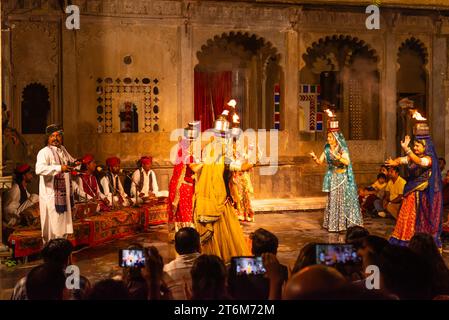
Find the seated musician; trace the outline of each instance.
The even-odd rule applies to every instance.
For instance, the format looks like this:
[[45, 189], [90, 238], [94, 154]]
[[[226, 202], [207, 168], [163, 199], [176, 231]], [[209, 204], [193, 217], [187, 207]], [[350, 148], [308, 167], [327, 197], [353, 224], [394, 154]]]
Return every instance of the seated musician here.
[[158, 185], [155, 172], [151, 170], [152, 164], [152, 157], [144, 156], [138, 162], [140, 168], [135, 171], [132, 176], [131, 192], [131, 198], [138, 203], [148, 202], [153, 198], [167, 196], [169, 192], [165, 191], [159, 191]]
[[100, 180], [100, 186], [101, 192], [105, 195], [109, 202], [113, 207], [121, 206], [126, 207], [131, 204], [129, 197], [125, 192], [119, 177], [121, 160], [117, 157], [111, 157], [106, 160], [106, 163], [108, 170], [105, 174]]
[[32, 220], [38, 216], [34, 217], [31, 215], [26, 215], [27, 209], [31, 208], [39, 203], [39, 196], [35, 194], [30, 194], [27, 188], [33, 178], [33, 174], [31, 168], [27, 163], [16, 167], [14, 174], [15, 175], [12, 187], [9, 191], [5, 193], [3, 201], [3, 219], [7, 227], [14, 227], [20, 225], [24, 225], [26, 226], [34, 224]]
[[87, 201], [94, 200], [100, 202], [97, 208], [97, 212], [102, 211], [107, 211], [110, 203], [107, 197], [101, 192], [94, 174], [96, 172], [97, 166], [96, 162], [94, 158], [91, 154], [86, 154], [81, 160], [81, 174], [78, 175], [74, 189], [81, 201]]

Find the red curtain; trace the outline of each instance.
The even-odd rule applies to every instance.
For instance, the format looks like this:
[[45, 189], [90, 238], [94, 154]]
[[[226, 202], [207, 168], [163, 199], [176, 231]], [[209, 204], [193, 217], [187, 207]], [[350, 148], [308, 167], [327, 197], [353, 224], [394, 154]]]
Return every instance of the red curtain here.
[[232, 71], [216, 72], [203, 72], [195, 71], [194, 80], [194, 101], [195, 105], [194, 110], [194, 116], [196, 121], [201, 121], [201, 130], [204, 131], [213, 127], [214, 116], [217, 118], [222, 112], [226, 103], [231, 99], [232, 89]]

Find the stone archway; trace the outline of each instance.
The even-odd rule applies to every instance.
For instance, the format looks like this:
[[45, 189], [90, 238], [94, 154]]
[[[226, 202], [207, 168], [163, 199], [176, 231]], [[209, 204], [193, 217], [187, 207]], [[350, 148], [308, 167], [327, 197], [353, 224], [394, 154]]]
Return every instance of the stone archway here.
[[[378, 63], [379, 59], [376, 50], [364, 41], [349, 35], [334, 35], [324, 37], [313, 43], [302, 56], [305, 65], [300, 72], [300, 79], [301, 83], [312, 87], [319, 86], [317, 97], [318, 108], [322, 110], [330, 106], [336, 110], [341, 122], [341, 128], [347, 138], [351, 140], [378, 140], [380, 135], [380, 126], [379, 77]], [[313, 113], [304, 113], [309, 115]]]
[[[426, 67], [428, 60], [428, 52], [424, 42], [414, 37], [405, 40], [398, 49], [397, 60], [399, 67], [397, 74], [397, 100], [408, 98], [413, 101], [418, 110], [423, 116], [428, 117], [429, 115], [428, 95], [429, 77]], [[406, 135], [412, 135], [412, 122], [405, 111], [398, 108], [397, 127], [398, 138], [402, 138]], [[397, 140], [397, 150], [400, 150], [400, 139]]]
[[411, 97], [417, 105], [425, 115], [428, 115], [427, 88], [428, 90], [428, 73], [426, 69], [426, 66], [428, 62], [428, 52], [426, 47], [422, 41], [413, 37], [404, 41], [398, 49], [397, 61], [399, 65], [399, 69], [397, 72], [397, 88], [398, 98]]
[[21, 126], [23, 134], [40, 134], [44, 133], [47, 125], [47, 118], [50, 111], [49, 91], [45, 86], [39, 83], [31, 83], [25, 87], [22, 93], [21, 114]]
[[[217, 75], [224, 76], [225, 81], [229, 81], [230, 91], [229, 95], [236, 99], [238, 103], [237, 109], [241, 117], [242, 128], [265, 129], [280, 128], [280, 117], [282, 102], [275, 103], [275, 91], [281, 91], [283, 75], [280, 65], [280, 55], [275, 47], [268, 41], [254, 34], [239, 32], [231, 32], [217, 35], [205, 43], [197, 53], [198, 63], [195, 67], [195, 79], [199, 73], [209, 75], [209, 85], [216, 86], [213, 79]], [[201, 111], [197, 107], [200, 83], [195, 80], [195, 119], [200, 121]], [[218, 114], [222, 107], [216, 104], [214, 108], [207, 106], [206, 108]], [[213, 88], [207, 88], [211, 97], [203, 99], [208, 100], [214, 102]], [[214, 104], [222, 103], [220, 100]], [[227, 77], [224, 73], [228, 73]]]

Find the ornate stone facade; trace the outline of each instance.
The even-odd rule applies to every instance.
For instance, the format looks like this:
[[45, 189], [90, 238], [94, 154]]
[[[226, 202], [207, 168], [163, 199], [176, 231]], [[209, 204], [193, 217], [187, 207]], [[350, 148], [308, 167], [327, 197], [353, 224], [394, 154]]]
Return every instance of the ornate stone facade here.
[[[313, 148], [317, 153], [324, 146], [324, 137], [315, 135], [305, 141], [300, 133], [299, 93], [300, 71], [305, 65], [303, 56], [315, 41], [334, 35], [347, 35], [361, 40], [377, 53], [380, 84], [380, 140], [349, 141], [358, 183], [367, 183], [376, 175], [378, 166], [385, 158], [396, 155], [396, 79], [398, 50], [404, 41], [412, 37], [419, 39], [427, 51], [429, 60], [425, 67], [430, 76], [428, 96], [434, 133], [449, 132], [449, 119], [445, 108], [449, 108], [448, 63], [447, 38], [449, 34], [449, 18], [440, 15], [421, 14], [418, 9], [405, 13], [383, 0], [381, 7], [381, 30], [367, 30], [365, 26], [366, 13], [359, 7], [327, 7], [327, 1], [321, 1], [323, 6], [293, 5], [285, 1], [261, 1], [245, 2], [226, 1], [76, 0], [72, 2], [81, 8], [81, 28], [78, 32], [64, 29], [65, 17], [57, 0], [33, 1], [2, 0], [3, 15], [10, 26], [9, 41], [3, 43], [3, 49], [11, 52], [8, 63], [12, 74], [6, 95], [12, 111], [14, 126], [20, 125], [20, 92], [28, 82], [42, 82], [51, 92], [51, 122], [64, 122], [67, 148], [76, 156], [90, 151], [95, 154], [100, 162], [110, 155], [120, 155], [129, 167], [143, 154], [152, 154], [155, 158], [155, 165], [162, 176], [161, 187], [166, 189], [170, 172], [169, 153], [176, 142], [169, 139], [171, 130], [184, 127], [193, 117], [194, 69], [198, 62], [197, 54], [214, 37], [233, 32], [242, 32], [262, 38], [280, 53], [279, 65], [282, 69], [282, 130], [279, 135], [280, 167], [276, 176], [260, 176], [254, 172], [256, 194], [259, 198], [279, 196], [290, 197], [317, 194], [321, 191], [322, 168], [314, 167], [307, 155]], [[98, 77], [116, 77], [161, 77], [160, 133], [115, 133], [107, 135], [97, 133], [97, 97], [93, 88]], [[439, 154], [449, 156], [449, 141], [440, 135], [437, 144]], [[41, 136], [26, 136], [34, 153], [41, 147]], [[131, 56], [133, 61], [130, 65], [123, 62], [124, 56]], [[446, 1], [441, 0], [437, 5], [444, 6]], [[416, 0], [414, 4], [418, 5], [425, 1]]]

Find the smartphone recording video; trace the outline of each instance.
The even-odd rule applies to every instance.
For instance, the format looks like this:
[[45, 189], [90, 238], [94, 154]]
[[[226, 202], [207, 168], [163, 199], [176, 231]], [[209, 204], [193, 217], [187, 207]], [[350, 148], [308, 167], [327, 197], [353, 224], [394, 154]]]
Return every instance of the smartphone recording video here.
[[233, 257], [231, 260], [231, 267], [235, 275], [240, 276], [263, 275], [267, 272], [263, 264], [262, 257], [257, 257], [251, 256], [253, 257]]
[[145, 266], [145, 257], [144, 252], [143, 250], [135, 249], [131, 250], [123, 249], [119, 251], [119, 265], [120, 267], [129, 268], [140, 268]]
[[360, 257], [357, 255], [357, 251], [352, 244], [316, 244], [316, 263], [328, 266], [334, 267], [339, 265], [356, 264], [360, 263], [361, 261]]

